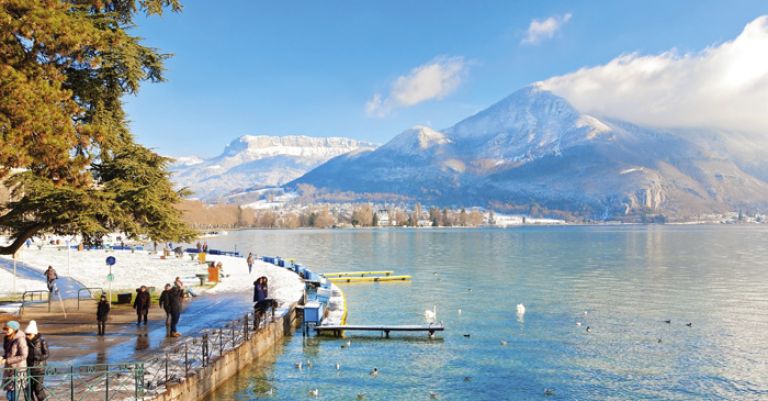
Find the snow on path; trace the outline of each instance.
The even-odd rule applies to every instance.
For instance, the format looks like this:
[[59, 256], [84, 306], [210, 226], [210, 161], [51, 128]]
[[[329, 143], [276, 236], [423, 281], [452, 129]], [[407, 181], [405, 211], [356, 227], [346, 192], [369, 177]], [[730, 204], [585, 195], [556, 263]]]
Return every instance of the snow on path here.
[[[34, 246], [20, 251], [17, 257], [26, 264], [42, 272], [50, 265], [56, 269], [59, 276], [68, 276], [68, 271], [71, 277], [89, 287], [108, 288], [107, 276], [109, 271], [105, 261], [108, 256], [114, 256], [118, 262], [111, 268], [114, 276], [113, 289], [132, 290], [142, 285], [153, 286], [159, 290], [167, 283], [173, 283], [176, 277], [191, 278], [184, 281], [190, 284], [197, 282], [194, 274], [207, 274], [207, 266], [199, 264], [186, 254], [181, 258], [172, 257], [164, 259], [147, 251], [118, 251], [92, 250], [78, 251], [73, 249], [68, 252], [65, 246], [44, 246], [40, 249]], [[299, 299], [303, 295], [304, 284], [296, 274], [285, 269], [259, 261], [254, 264], [253, 272], [249, 274], [245, 259], [231, 256], [208, 255], [207, 261], [221, 262], [223, 266], [223, 276], [220, 283], [206, 292], [214, 294], [252, 290], [254, 281], [260, 276], [267, 276], [269, 280], [270, 297], [288, 304]], [[12, 275], [6, 272], [7, 276], [0, 276], [0, 293], [9, 293]], [[2, 255], [0, 257], [10, 260], [10, 256]], [[41, 280], [42, 289], [46, 284]], [[21, 281], [17, 279], [17, 287]], [[69, 253], [69, 268], [67, 261]]]

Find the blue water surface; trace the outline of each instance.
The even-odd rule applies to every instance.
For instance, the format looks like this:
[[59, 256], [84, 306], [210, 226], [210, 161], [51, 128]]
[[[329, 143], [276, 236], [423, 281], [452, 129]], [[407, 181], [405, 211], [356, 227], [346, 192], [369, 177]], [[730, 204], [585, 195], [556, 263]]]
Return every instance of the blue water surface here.
[[[360, 398], [367, 400], [605, 400], [646, 399], [683, 400], [697, 399], [752, 400], [768, 397], [768, 228], [761, 226], [582, 226], [574, 227], [525, 227], [509, 229], [420, 229], [241, 231], [207, 241], [213, 247], [293, 258], [319, 272], [386, 269], [414, 276], [411, 283], [343, 284], [349, 307], [349, 324], [401, 324], [424, 323], [424, 310], [434, 308], [448, 329], [431, 341], [425, 334], [394, 334], [387, 340], [374, 333], [350, 333], [346, 339], [289, 336], [274, 354], [249, 368], [209, 398], [213, 400], [354, 400]], [[525, 316], [516, 315], [516, 304], [525, 304]], [[375, 366], [380, 372], [375, 378], [369, 374]]]

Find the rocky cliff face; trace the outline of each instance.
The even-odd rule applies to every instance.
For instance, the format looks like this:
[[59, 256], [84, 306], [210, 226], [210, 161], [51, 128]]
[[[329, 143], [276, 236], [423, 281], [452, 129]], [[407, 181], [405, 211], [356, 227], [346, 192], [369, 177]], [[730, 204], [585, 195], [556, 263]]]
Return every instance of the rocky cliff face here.
[[279, 186], [301, 176], [314, 167], [336, 156], [363, 149], [373, 149], [375, 145], [341, 137], [277, 136], [258, 136], [246, 135], [238, 138], [228, 144], [220, 156], [205, 160], [193, 157], [178, 158], [176, 163], [172, 166], [173, 178], [177, 185], [188, 187], [194, 192], [193, 196], [208, 201], [224, 202], [230, 197], [246, 191], [266, 187]]
[[648, 213], [663, 214], [683, 219], [705, 212], [768, 207], [768, 184], [760, 173], [768, 170], [768, 149], [746, 138], [718, 132], [682, 132], [647, 128], [579, 113], [563, 99], [543, 90], [531, 87], [517, 92], [487, 109], [444, 130], [418, 127], [406, 131], [378, 149], [340, 156], [314, 169], [290, 184], [305, 183], [335, 191], [394, 193], [406, 195], [421, 202], [449, 205], [487, 205], [498, 209], [525, 210], [533, 205], [592, 218], [625, 218]]

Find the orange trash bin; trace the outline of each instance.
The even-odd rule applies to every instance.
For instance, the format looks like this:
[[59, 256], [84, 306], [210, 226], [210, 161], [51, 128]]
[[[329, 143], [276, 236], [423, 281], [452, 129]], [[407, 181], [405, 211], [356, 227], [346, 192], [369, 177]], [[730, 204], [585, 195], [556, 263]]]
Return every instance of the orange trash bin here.
[[217, 267], [213, 265], [209, 265], [208, 270], [208, 281], [211, 282], [218, 282], [219, 280], [219, 270]]

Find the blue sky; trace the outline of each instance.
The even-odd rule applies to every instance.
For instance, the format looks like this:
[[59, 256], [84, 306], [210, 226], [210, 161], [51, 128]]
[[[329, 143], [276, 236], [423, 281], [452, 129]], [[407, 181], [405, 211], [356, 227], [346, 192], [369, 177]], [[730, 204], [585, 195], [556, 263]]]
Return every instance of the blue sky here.
[[736, 38], [750, 21], [768, 13], [768, 2], [743, 0], [736, 2], [710, 1], [547, 1], [543, 2], [499, 1], [233, 1], [185, 0], [183, 13], [138, 20], [134, 34], [146, 38], [144, 43], [175, 55], [167, 64], [166, 83], [144, 85], [139, 95], [126, 98], [127, 112], [138, 141], [166, 155], [214, 157], [231, 140], [243, 134], [342, 136], [382, 143], [417, 123], [443, 129], [533, 82], [610, 62], [623, 54], [658, 55], [673, 49], [680, 53], [694, 53]]

